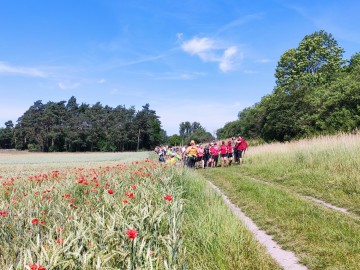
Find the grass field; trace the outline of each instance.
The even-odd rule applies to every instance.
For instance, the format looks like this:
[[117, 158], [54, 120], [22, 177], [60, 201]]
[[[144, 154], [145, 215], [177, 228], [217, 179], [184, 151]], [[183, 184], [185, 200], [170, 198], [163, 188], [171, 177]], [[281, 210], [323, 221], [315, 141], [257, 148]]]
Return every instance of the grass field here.
[[200, 176], [196, 172], [168, 166], [147, 159], [148, 153], [119, 153], [51, 154], [12, 152], [0, 152], [0, 236], [2, 240], [0, 247], [0, 269], [278, 269], [275, 263], [244, 227], [230, 212], [219, 196], [209, 189], [204, 178]]
[[[301, 260], [305, 264], [311, 269], [359, 269], [360, 261], [360, 161], [360, 134], [325, 137], [285, 144], [276, 144], [266, 145], [250, 148], [245, 155], [245, 163], [227, 168], [219, 168], [199, 171], [205, 178], [210, 180], [215, 184], [237, 205], [263, 229], [273, 236], [284, 248], [294, 251]], [[304, 198], [303, 195], [308, 195], [340, 207], [348, 208], [352, 214], [348, 215], [328, 208]]]

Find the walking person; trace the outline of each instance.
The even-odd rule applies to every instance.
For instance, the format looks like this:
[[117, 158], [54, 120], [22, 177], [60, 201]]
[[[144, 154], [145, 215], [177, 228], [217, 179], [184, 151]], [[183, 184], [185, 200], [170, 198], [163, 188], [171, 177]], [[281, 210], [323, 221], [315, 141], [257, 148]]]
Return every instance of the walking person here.
[[209, 145], [205, 145], [204, 150], [203, 158], [204, 164], [204, 168], [209, 167], [209, 164], [208, 164], [211, 157], [211, 155], [209, 149]]
[[233, 149], [232, 142], [233, 141], [229, 140], [227, 146], [227, 154], [228, 160], [228, 164], [230, 167], [233, 160]]
[[237, 160], [238, 164], [242, 164], [243, 162], [243, 156], [247, 148], [247, 143], [240, 135], [238, 139], [236, 142], [236, 149], [238, 161]]
[[209, 149], [211, 157], [210, 158], [209, 163], [212, 168], [216, 167], [217, 166], [218, 152], [218, 147], [212, 142], [210, 145], [210, 149]]
[[247, 149], [248, 145], [248, 144], [245, 139], [241, 137], [241, 141], [239, 147], [238, 147], [240, 150], [241, 151], [239, 157], [239, 164], [242, 164], [243, 162], [243, 158]]
[[203, 158], [204, 154], [204, 150], [202, 144], [198, 144], [200, 145], [197, 145], [197, 150], [198, 150], [196, 162], [197, 166], [195, 167], [200, 168], [198, 167], [203, 168], [204, 168], [204, 162]]
[[221, 167], [223, 167], [227, 165], [227, 146], [225, 145], [225, 141], [222, 141], [222, 143], [219, 149], [220, 153], [221, 163]]
[[233, 148], [234, 157], [234, 161], [237, 165], [239, 161], [238, 153], [237, 149], [239, 144], [237, 139], [234, 136], [232, 139], [234, 147]]
[[195, 166], [196, 159], [198, 152], [198, 150], [195, 144], [195, 141], [191, 139], [190, 146], [186, 149], [185, 154], [188, 160], [187, 164], [189, 168], [194, 168]]

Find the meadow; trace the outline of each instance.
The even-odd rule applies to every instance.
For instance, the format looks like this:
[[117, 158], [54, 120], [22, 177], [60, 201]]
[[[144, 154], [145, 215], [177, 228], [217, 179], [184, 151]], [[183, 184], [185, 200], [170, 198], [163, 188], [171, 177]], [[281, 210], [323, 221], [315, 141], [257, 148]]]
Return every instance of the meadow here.
[[[221, 168], [191, 170], [159, 163], [151, 153], [34, 153], [10, 151], [0, 152], [0, 265], [0, 269], [29, 269], [33, 270], [56, 269], [276, 269], [281, 269], [244, 225], [231, 211], [220, 196], [210, 187], [208, 180], [218, 186], [224, 194], [261, 228], [271, 235], [284, 249], [292, 251], [308, 269], [357, 269], [360, 264], [360, 154], [360, 135], [356, 133], [316, 138], [283, 144], [278, 143], [249, 147], [244, 158], [244, 164]], [[326, 207], [312, 199], [318, 200], [349, 210], [344, 212]]]
[[[253, 147], [250, 146], [244, 157], [244, 164], [230, 167], [199, 171], [208, 180], [212, 181], [216, 185], [262, 229], [272, 236], [283, 248], [293, 251], [309, 269], [359, 269], [360, 259], [360, 133], [354, 134], [341, 134], [310, 139], [289, 143], [276, 143]], [[313, 199], [324, 202], [340, 208], [347, 209], [345, 213], [324, 206]]]
[[220, 197], [208, 187], [205, 179], [196, 172], [169, 166], [150, 160], [148, 153], [89, 153], [77, 154], [65, 153], [53, 154], [18, 152], [0, 152], [0, 236], [2, 240], [0, 247], [0, 269], [30, 269], [34, 270], [55, 269], [279, 269], [275, 262], [271, 259], [239, 220], [233, 216]]

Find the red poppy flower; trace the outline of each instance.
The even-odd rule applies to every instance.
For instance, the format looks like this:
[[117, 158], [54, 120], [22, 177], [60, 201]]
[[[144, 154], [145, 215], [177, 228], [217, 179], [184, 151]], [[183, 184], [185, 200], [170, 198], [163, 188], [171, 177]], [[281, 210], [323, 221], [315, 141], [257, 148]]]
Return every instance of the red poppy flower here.
[[127, 236], [128, 234], [129, 239], [134, 239], [136, 238], [138, 233], [137, 230], [133, 229], [130, 229], [126, 231]]
[[114, 192], [112, 189], [109, 189], [108, 192], [111, 196]]
[[172, 200], [172, 196], [168, 195], [164, 196], [164, 199], [168, 201], [171, 201]]
[[46, 270], [46, 267], [45, 267], [41, 265], [38, 266], [37, 264], [29, 264], [30, 270]]
[[57, 244], [60, 244], [58, 245], [63, 244], [64, 240], [65, 239], [59, 238], [57, 240]]
[[133, 199], [134, 198], [134, 194], [130, 192], [126, 192], [125, 195], [130, 198]]
[[34, 224], [38, 224], [39, 222], [39, 220], [37, 219], [32, 219], [31, 223]]
[[5, 217], [7, 216], [9, 212], [7, 211], [0, 211], [0, 216]]
[[126, 203], [127, 205], [128, 201], [127, 199], [123, 199], [122, 201], [125, 205]]

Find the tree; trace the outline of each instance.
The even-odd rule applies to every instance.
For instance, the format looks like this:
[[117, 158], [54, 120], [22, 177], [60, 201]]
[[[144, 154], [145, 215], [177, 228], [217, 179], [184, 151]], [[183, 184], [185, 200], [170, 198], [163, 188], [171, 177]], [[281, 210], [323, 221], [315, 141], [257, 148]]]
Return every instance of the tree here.
[[190, 122], [188, 121], [180, 123], [179, 129], [179, 133], [182, 138], [184, 139], [189, 136], [191, 135], [192, 127]]
[[[18, 120], [13, 137], [17, 149], [28, 149], [34, 151], [118, 151], [136, 150], [138, 148], [151, 149], [162, 142], [167, 134], [161, 127], [161, 123], [154, 110], [150, 110], [149, 104], [144, 105], [142, 110], [137, 112], [133, 106], [128, 109], [123, 106], [119, 106], [114, 109], [109, 106], [104, 106], [99, 102], [91, 106], [84, 103], [78, 105], [76, 99], [73, 95], [68, 101], [50, 102], [43, 104], [41, 100], [36, 101]], [[4, 131], [0, 129], [0, 141], [3, 136]]]
[[141, 148], [149, 149], [153, 148], [158, 145], [164, 140], [162, 131], [161, 127], [161, 123], [159, 120], [159, 118], [154, 110], [150, 110], [150, 104], [144, 105], [142, 110], [138, 112], [135, 118], [135, 123], [136, 131], [138, 132], [137, 137], [137, 151]]
[[179, 135], [175, 134], [171, 136], [169, 136], [167, 141], [168, 145], [173, 146], [178, 146], [183, 144], [183, 138]]
[[14, 125], [12, 121], [10, 120], [6, 122], [5, 123], [5, 128], [1, 128], [0, 131], [0, 148], [5, 149], [10, 149], [14, 147]]
[[336, 40], [329, 34], [322, 30], [305, 37], [300, 43], [297, 49], [291, 49], [286, 51], [281, 57], [278, 63], [275, 74], [276, 80], [276, 86], [270, 99], [265, 104], [265, 116], [263, 124], [262, 136], [267, 140], [277, 140], [284, 141], [309, 135], [313, 132], [314, 122], [314, 116], [318, 108], [313, 106], [313, 102], [309, 102], [319, 86], [325, 85], [329, 85], [337, 79], [337, 74], [341, 72], [342, 65], [346, 62], [342, 58], [343, 49], [339, 47]]

